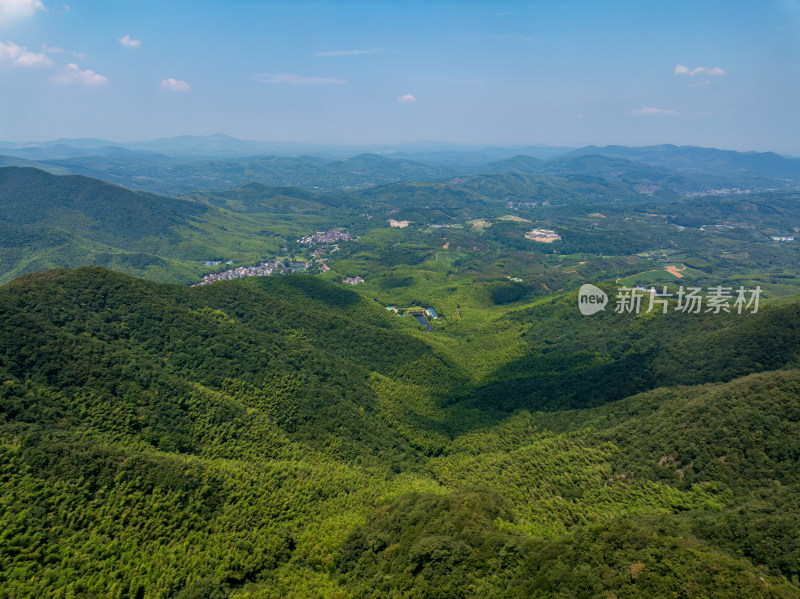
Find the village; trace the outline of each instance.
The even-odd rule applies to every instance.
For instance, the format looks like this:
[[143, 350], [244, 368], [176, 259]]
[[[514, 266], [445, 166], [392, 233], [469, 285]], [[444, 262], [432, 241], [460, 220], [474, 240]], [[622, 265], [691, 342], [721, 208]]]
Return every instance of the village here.
[[217, 273], [211, 273], [204, 276], [200, 282], [193, 285], [193, 287], [207, 285], [219, 280], [229, 280], [255, 276], [259, 277], [275, 275], [282, 275], [291, 274], [308, 271], [315, 266], [319, 269], [319, 272], [325, 272], [331, 269], [323, 260], [313, 260], [306, 262], [290, 262], [286, 261], [264, 262], [256, 266], [239, 267], [227, 270]]
[[316, 245], [314, 244], [328, 245], [333, 244], [339, 241], [353, 241], [354, 239], [348, 232], [341, 228], [335, 228], [325, 232], [317, 232], [312, 235], [303, 237], [297, 241], [300, 243], [306, 245]]
[[[345, 230], [341, 228], [335, 228], [330, 230], [318, 232], [297, 240], [300, 244], [308, 246], [310, 253], [304, 257], [293, 257], [293, 259], [277, 259], [273, 262], [263, 262], [255, 266], [242, 266], [215, 273], [207, 274], [197, 283], [192, 287], [207, 285], [222, 280], [229, 280], [250, 277], [260, 277], [276, 275], [285, 275], [311, 271], [322, 273], [329, 271], [330, 267], [327, 262], [329, 258], [325, 255], [336, 252], [339, 248], [336, 242], [343, 241], [354, 241], [353, 237]], [[207, 260], [203, 262], [207, 266], [217, 266], [223, 262], [219, 260]], [[363, 278], [359, 281], [342, 281], [353, 285], [363, 282]], [[226, 260], [225, 265], [232, 265], [234, 261]]]

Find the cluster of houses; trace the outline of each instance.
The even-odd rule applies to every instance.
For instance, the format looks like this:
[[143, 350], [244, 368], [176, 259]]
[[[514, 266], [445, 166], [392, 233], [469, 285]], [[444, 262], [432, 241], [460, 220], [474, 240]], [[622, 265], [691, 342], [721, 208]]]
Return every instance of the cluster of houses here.
[[[537, 201], [508, 201], [506, 204], [507, 209], [518, 210], [521, 208], [527, 208], [539, 206]], [[550, 202], [544, 202], [543, 205], [547, 206]]]
[[353, 237], [345, 230], [341, 228], [335, 228], [328, 231], [317, 232], [312, 235], [301, 238], [299, 242], [306, 245], [317, 244], [331, 244], [340, 241], [352, 241]]
[[[290, 274], [307, 271], [315, 262], [293, 262], [287, 263], [278, 261], [273, 263], [265, 262], [255, 266], [239, 267], [221, 272], [217, 273], [211, 273], [204, 276], [201, 281], [192, 286], [200, 286], [207, 285], [220, 280], [229, 280], [257, 276], [268, 276], [282, 274]], [[322, 273], [331, 269], [323, 260], [316, 263]]]
[[750, 189], [732, 188], [722, 188], [718, 189], [712, 189], [701, 191], [693, 191], [685, 192], [685, 197], [690, 198], [695, 197], [714, 196], [743, 195], [750, 194], [754, 191]]
[[[309, 261], [295, 262], [264, 262], [256, 266], [240, 267], [217, 273], [211, 273], [204, 276], [201, 281], [193, 286], [207, 285], [220, 280], [228, 280], [248, 277], [290, 274], [307, 271], [315, 266], [323, 273], [331, 270], [324, 256], [327, 252], [334, 252], [338, 250], [338, 246], [332, 245], [339, 241], [352, 241], [353, 237], [345, 230], [341, 228], [335, 228], [328, 231], [323, 231], [301, 238], [299, 242], [306, 245], [312, 245], [319, 244], [325, 246], [312, 251]], [[357, 277], [343, 281], [352, 284], [362, 283], [363, 279]], [[218, 266], [222, 261], [209, 260], [204, 262], [206, 266]], [[233, 261], [227, 261], [226, 264], [230, 265]]]
[[349, 277], [342, 279], [342, 283], [346, 284], [355, 285], [359, 284], [364, 283], [364, 279], [360, 276], [357, 276], [353, 277]]
[[272, 275], [278, 267], [278, 263], [268, 263], [264, 262], [257, 266], [239, 267], [218, 273], [212, 273], [205, 275], [201, 281], [193, 286], [198, 286], [207, 285], [219, 280], [228, 280], [253, 276], [267, 276]]

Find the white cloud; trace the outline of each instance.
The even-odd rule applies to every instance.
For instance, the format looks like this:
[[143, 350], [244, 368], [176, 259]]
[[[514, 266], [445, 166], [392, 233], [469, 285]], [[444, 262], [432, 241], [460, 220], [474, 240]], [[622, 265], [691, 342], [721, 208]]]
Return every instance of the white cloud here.
[[164, 90], [172, 91], [177, 92], [186, 92], [190, 91], [190, 86], [185, 81], [172, 78], [168, 78], [161, 81], [159, 87]]
[[127, 34], [119, 39], [119, 43], [128, 48], [137, 48], [141, 46], [141, 41], [132, 38]]
[[674, 75], [684, 75], [695, 76], [699, 74], [703, 74], [709, 76], [721, 76], [726, 74], [726, 71], [718, 67], [709, 68], [700, 66], [693, 69], [684, 65], [677, 65], [674, 70]]
[[338, 85], [347, 83], [345, 80], [329, 78], [313, 77], [300, 76], [295, 74], [275, 74], [265, 73], [254, 76], [255, 79], [265, 83], [284, 83], [296, 85], [338, 84]]
[[32, 52], [10, 41], [6, 42], [0, 42], [0, 66], [9, 66], [26, 68], [49, 67], [53, 66], [53, 61], [43, 53], [38, 53]]
[[331, 51], [317, 52], [316, 57], [344, 56], [363, 55], [381, 53], [385, 50], [378, 48], [370, 48], [368, 49], [360, 49], [340, 51]]
[[41, 51], [45, 53], [54, 54], [60, 54], [64, 52], [62, 48], [54, 46], [47, 46], [46, 44], [42, 44], [41, 47]]
[[16, 19], [29, 18], [33, 16], [37, 10], [44, 10], [44, 6], [40, 0], [0, 0], [0, 24], [8, 22]]
[[397, 99], [398, 102], [405, 103], [415, 103], [418, 101], [416, 97], [410, 94], [404, 94], [406, 95], [399, 96]]
[[650, 115], [675, 115], [679, 114], [677, 110], [648, 107], [644, 107], [644, 108], [628, 111], [633, 115], [641, 116]]
[[69, 63], [61, 73], [51, 78], [51, 81], [58, 84], [69, 85], [101, 86], [108, 84], [108, 79], [102, 75], [98, 74], [91, 70], [81, 70], [76, 63]]
[[72, 56], [78, 59], [82, 59], [86, 58], [86, 54], [80, 52], [74, 51], [71, 52]]

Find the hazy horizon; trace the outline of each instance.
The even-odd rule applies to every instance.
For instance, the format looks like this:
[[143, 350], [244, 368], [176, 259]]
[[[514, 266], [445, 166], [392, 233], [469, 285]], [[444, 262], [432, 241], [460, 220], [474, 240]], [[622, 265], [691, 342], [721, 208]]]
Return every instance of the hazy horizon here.
[[[266, 140], [241, 138], [218, 132], [210, 134], [184, 134], [168, 137], [119, 140], [85, 137], [27, 140], [0, 139], [0, 144], [15, 144], [21, 148], [28, 147], [46, 147], [40, 144], [63, 144], [69, 146], [69, 142], [82, 142], [97, 141], [121, 147], [137, 145], [144, 145], [183, 138], [204, 138], [209, 139], [220, 136], [244, 143], [281, 146], [296, 146], [310, 151], [314, 148], [346, 150], [351, 147], [355, 153], [371, 149], [377, 153], [389, 155], [393, 153], [436, 152], [474, 152], [482, 150], [508, 150], [534, 148], [556, 151], [552, 156], [558, 156], [560, 151], [568, 152], [594, 146], [600, 148], [615, 146], [634, 148], [656, 147], [660, 146], [693, 147], [725, 151], [765, 153], [774, 153], [787, 158], [800, 158], [800, 152], [780, 152], [768, 149], [758, 149], [700, 146], [692, 144], [646, 143], [635, 145], [605, 143], [565, 145], [560, 145], [543, 142], [519, 142], [515, 143], [485, 142], [460, 143], [441, 140], [426, 140], [402, 142], [344, 143], [330, 142], [326, 143], [302, 142], [287, 140]], [[77, 149], [90, 150], [104, 146], [85, 146], [87, 147], [71, 146]], [[158, 151], [142, 148], [141, 151], [154, 152]], [[134, 152], [138, 149], [127, 148]], [[214, 152], [209, 150], [209, 156]]]

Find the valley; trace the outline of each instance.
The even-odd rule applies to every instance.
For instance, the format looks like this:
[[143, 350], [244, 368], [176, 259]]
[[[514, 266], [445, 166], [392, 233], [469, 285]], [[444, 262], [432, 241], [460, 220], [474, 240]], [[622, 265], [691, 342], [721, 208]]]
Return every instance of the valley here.
[[[126, 189], [94, 179], [16, 167], [0, 169], [2, 282], [0, 289], [0, 561], [0, 587], [15, 597], [365, 597], [369, 596], [486, 597], [702, 596], [800, 597], [798, 426], [800, 422], [800, 244], [787, 238], [800, 231], [800, 206], [795, 189], [699, 196], [672, 187], [654, 190], [652, 172], [630, 180], [583, 174], [527, 174], [494, 166], [494, 173], [323, 191], [255, 184], [170, 197]], [[684, 288], [733, 288], [728, 310], [680, 310]], [[610, 298], [606, 309], [587, 317], [578, 311], [578, 288], [589, 282]], [[643, 310], [614, 310], [622, 287], [639, 289]], [[735, 289], [760, 290], [758, 309], [735, 310]], [[651, 286], [663, 292], [663, 310], [646, 311]], [[598, 172], [611, 165], [599, 154], [590, 161]]]
[[571, 1], [437, 2], [203, 1], [0, 0], [0, 528], [0, 599], [800, 599], [800, 0], [669, 2]]

